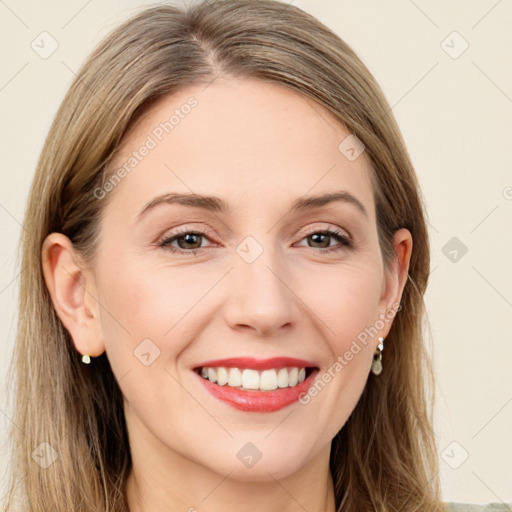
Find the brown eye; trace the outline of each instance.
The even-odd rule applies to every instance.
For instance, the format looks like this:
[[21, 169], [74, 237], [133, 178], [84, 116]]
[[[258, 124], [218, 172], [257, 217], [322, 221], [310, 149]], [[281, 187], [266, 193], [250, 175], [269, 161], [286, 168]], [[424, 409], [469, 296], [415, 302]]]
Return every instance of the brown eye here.
[[201, 244], [201, 238], [203, 235], [195, 233], [188, 233], [188, 234], [173, 238], [178, 242], [178, 246], [183, 249], [193, 249], [200, 248]]
[[[203, 238], [210, 240], [204, 233], [200, 232], [183, 230], [170, 236], [164, 237], [158, 244], [159, 247], [163, 247], [173, 252], [182, 252], [185, 254], [195, 254], [203, 248], [201, 245]], [[177, 245], [172, 245], [175, 241]]]
[[[326, 229], [328, 230], [317, 231], [308, 235], [304, 238], [313, 244], [308, 247], [317, 248], [322, 252], [336, 251], [345, 248], [352, 248], [352, 243], [348, 236], [342, 232], [337, 230]], [[338, 242], [338, 246], [331, 246], [330, 243], [333, 238]]]

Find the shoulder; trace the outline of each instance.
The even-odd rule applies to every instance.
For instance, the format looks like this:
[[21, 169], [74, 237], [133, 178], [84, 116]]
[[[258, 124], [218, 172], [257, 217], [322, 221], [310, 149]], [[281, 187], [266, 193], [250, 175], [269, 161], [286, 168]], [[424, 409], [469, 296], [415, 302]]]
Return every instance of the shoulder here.
[[447, 511], [452, 512], [512, 512], [512, 503], [508, 504], [500, 503], [490, 503], [485, 505], [481, 505], [460, 503], [446, 503]]

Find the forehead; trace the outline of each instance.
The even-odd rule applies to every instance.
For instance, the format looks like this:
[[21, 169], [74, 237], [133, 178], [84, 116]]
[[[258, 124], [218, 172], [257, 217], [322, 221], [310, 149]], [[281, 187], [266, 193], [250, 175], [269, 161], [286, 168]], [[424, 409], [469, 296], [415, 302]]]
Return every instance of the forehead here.
[[303, 196], [345, 190], [358, 197], [368, 210], [370, 217], [374, 216], [373, 192], [370, 177], [370, 164], [364, 152], [354, 160], [354, 151], [347, 153], [347, 147], [354, 146], [353, 138], [326, 109], [312, 100], [282, 85], [254, 79], [221, 78], [212, 82], [191, 86], [162, 98], [146, 112], [125, 137], [118, 153], [109, 168], [113, 171], [124, 169], [123, 177], [114, 192], [130, 211], [130, 216], [156, 195], [166, 192], [194, 193], [222, 197], [233, 207], [278, 208]]

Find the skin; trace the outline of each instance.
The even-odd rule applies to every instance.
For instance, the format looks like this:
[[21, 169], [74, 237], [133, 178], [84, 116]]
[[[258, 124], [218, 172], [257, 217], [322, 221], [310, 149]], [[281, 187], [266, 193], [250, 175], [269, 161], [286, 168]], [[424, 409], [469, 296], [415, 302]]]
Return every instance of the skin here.
[[[388, 321], [308, 404], [297, 403], [270, 414], [238, 411], [208, 394], [191, 369], [203, 360], [242, 356], [261, 358], [288, 356], [312, 360], [324, 373], [361, 333], [399, 302], [406, 282], [412, 245], [411, 233], [403, 228], [394, 234], [395, 261], [389, 272], [385, 272], [377, 236], [375, 208], [366, 154], [350, 162], [337, 147], [349, 135], [320, 105], [284, 87], [251, 79], [217, 78], [210, 86], [192, 86], [157, 102], [128, 135], [112, 167], [121, 166], [162, 121], [194, 95], [199, 104], [111, 191], [101, 221], [101, 239], [95, 261], [87, 267], [65, 236], [54, 232], [46, 239], [42, 250], [44, 274], [55, 308], [80, 353], [96, 356], [105, 351], [122, 390], [134, 468], [128, 482], [127, 494], [131, 512], [191, 511], [262, 511], [334, 511], [334, 491], [328, 464], [331, 442], [356, 405], [366, 383], [379, 336], [386, 337], [393, 320]], [[196, 193], [217, 196], [230, 203], [231, 213], [215, 213], [180, 205], [162, 204], [148, 211], [138, 223], [136, 219], [146, 203], [164, 192]], [[349, 202], [335, 202], [306, 212], [289, 211], [296, 198], [341, 190], [349, 191], [366, 207], [367, 217]], [[180, 254], [158, 246], [158, 240], [177, 231], [206, 231], [206, 236], [171, 243]], [[133, 354], [142, 341], [149, 338], [161, 353], [148, 367]], [[264, 252], [250, 264], [235, 249], [250, 235]], [[249, 441], [263, 454], [260, 460], [249, 469], [235, 455]], [[314, 240], [310, 235], [334, 227], [353, 238], [353, 248], [344, 247], [333, 236]]]

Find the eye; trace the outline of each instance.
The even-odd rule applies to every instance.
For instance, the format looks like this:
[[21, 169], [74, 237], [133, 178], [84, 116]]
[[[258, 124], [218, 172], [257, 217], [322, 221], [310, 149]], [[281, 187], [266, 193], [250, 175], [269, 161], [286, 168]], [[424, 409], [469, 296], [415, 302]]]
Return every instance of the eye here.
[[[350, 237], [343, 232], [336, 229], [326, 229], [321, 231], [315, 231], [307, 235], [303, 240], [311, 240], [315, 244], [319, 244], [323, 247], [320, 247], [318, 252], [325, 253], [327, 252], [338, 251], [344, 248], [352, 248], [353, 245]], [[328, 243], [334, 238], [340, 244], [331, 247]], [[324, 245], [327, 240], [327, 246]]]
[[[202, 239], [212, 240], [206, 236], [205, 232], [182, 229], [170, 236], [165, 237], [158, 242], [158, 246], [169, 250], [174, 253], [196, 254], [205, 248], [201, 245]], [[318, 249], [318, 252], [324, 253], [338, 251], [347, 248], [352, 248], [353, 244], [349, 236], [340, 230], [334, 229], [326, 229], [319, 231], [315, 231], [305, 236], [302, 240], [309, 240], [314, 244], [318, 244], [309, 247]], [[333, 239], [339, 243], [331, 247], [330, 243]], [[173, 244], [177, 242], [177, 247]]]
[[[207, 238], [204, 232], [193, 231], [184, 229], [176, 233], [169, 237], [164, 237], [158, 244], [159, 247], [163, 247], [174, 253], [180, 252], [184, 252], [188, 254], [196, 254], [202, 249], [201, 244], [201, 238]], [[174, 242], [178, 242], [178, 248], [172, 245]]]

